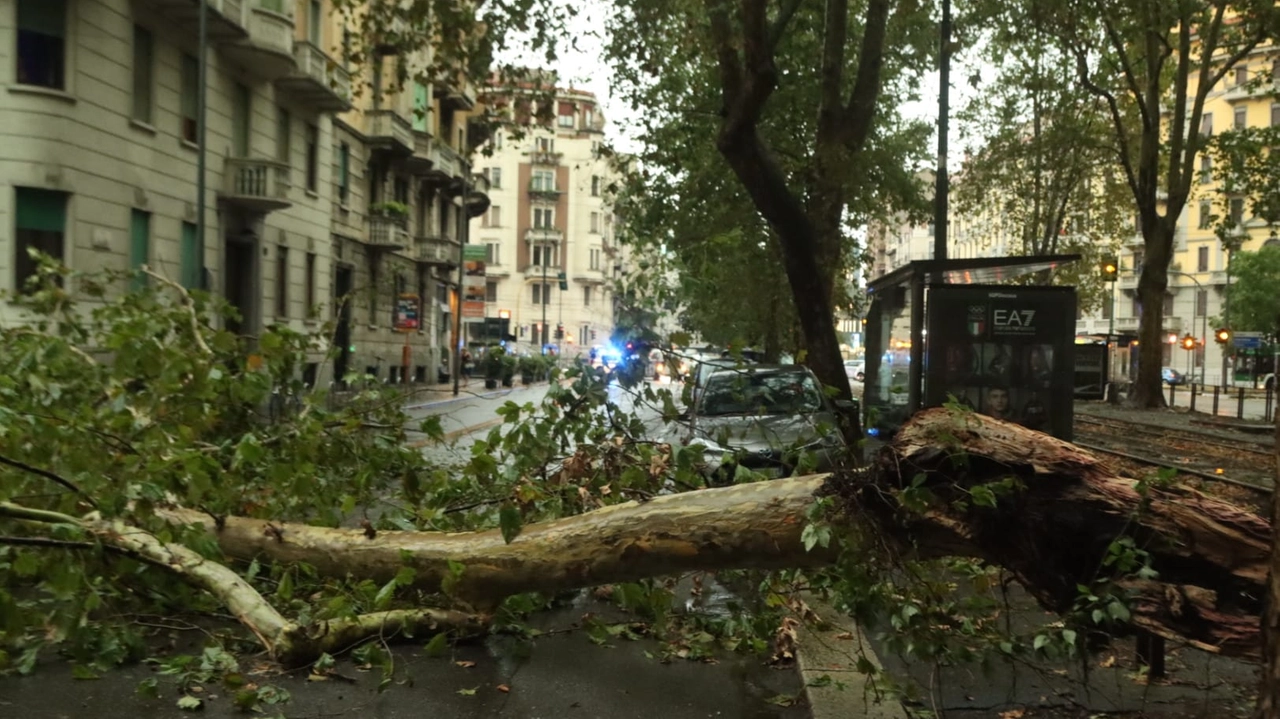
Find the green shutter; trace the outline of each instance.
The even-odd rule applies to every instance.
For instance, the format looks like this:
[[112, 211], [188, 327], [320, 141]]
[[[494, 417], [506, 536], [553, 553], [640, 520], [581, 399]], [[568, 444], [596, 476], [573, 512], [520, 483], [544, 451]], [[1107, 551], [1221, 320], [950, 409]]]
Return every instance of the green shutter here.
[[19, 0], [17, 18], [19, 28], [25, 30], [60, 38], [65, 37], [66, 31], [66, 0]]
[[200, 289], [202, 285], [203, 258], [195, 224], [184, 222], [182, 226], [182, 233], [180, 249], [180, 277], [182, 285], [189, 289]]
[[[137, 272], [143, 264], [149, 264], [150, 252], [150, 213], [134, 209], [131, 214], [130, 269]], [[140, 289], [146, 285], [146, 278], [139, 273], [131, 283], [134, 290]]]
[[427, 88], [423, 83], [415, 81], [414, 88], [414, 111], [412, 121], [412, 126], [414, 130], [422, 132], [427, 132], [428, 95]]
[[66, 194], [61, 192], [32, 188], [18, 187], [16, 191], [16, 228], [63, 233], [65, 229], [66, 215]]

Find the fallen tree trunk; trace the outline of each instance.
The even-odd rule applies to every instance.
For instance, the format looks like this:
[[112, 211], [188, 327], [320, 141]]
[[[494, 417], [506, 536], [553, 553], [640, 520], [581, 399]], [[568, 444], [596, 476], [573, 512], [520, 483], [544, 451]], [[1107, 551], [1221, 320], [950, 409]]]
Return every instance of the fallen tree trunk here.
[[[697, 570], [817, 566], [835, 560], [835, 547], [806, 551], [801, 537], [816, 496], [835, 495], [843, 514], [832, 520], [864, 524], [895, 546], [919, 556], [976, 556], [1006, 567], [1047, 609], [1068, 612], [1080, 596], [1078, 585], [1092, 585], [1114, 540], [1126, 536], [1147, 553], [1155, 578], [1116, 577], [1114, 587], [1127, 593], [1132, 625], [1221, 654], [1257, 659], [1260, 655], [1259, 617], [1270, 553], [1270, 523], [1234, 505], [1185, 488], [1148, 486], [1118, 475], [1088, 451], [1018, 426], [969, 413], [932, 410], [918, 414], [864, 472], [781, 480], [665, 496], [526, 527], [508, 544], [498, 531], [463, 533], [341, 530], [236, 517], [217, 518], [182, 508], [162, 509], [161, 516], [174, 524], [201, 525], [214, 535], [227, 557], [309, 563], [323, 574], [387, 581], [406, 566], [414, 568], [417, 587], [432, 590], [448, 589], [451, 596], [483, 612], [510, 594], [531, 591], [550, 592]], [[478, 620], [470, 615], [429, 610], [368, 617], [340, 625], [301, 628], [258, 606], [249, 586], [224, 567], [211, 571], [209, 561], [148, 539], [139, 546], [136, 532], [84, 524], [106, 543], [145, 554], [226, 601], [276, 655], [297, 661], [397, 622], [476, 628]], [[982, 507], [979, 485], [1016, 477], [1016, 487]], [[902, 501], [906, 489], [928, 490], [933, 499], [922, 508]], [[460, 576], [450, 571], [450, 563], [463, 565]]]

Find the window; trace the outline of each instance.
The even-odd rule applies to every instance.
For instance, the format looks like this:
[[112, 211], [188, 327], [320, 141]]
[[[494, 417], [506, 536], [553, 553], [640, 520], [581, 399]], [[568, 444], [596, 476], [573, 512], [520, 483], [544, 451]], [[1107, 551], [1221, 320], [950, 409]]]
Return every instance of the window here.
[[583, 301], [584, 307], [590, 307], [591, 303], [592, 289], [593, 288], [589, 285], [583, 287]]
[[316, 278], [317, 256], [313, 251], [306, 254], [304, 295], [305, 307], [305, 315], [308, 319], [316, 317]]
[[313, 192], [317, 191], [318, 181], [318, 151], [319, 139], [317, 126], [306, 124], [306, 190]]
[[181, 64], [181, 98], [180, 105], [181, 127], [181, 139], [191, 143], [196, 143], [198, 134], [198, 103], [199, 81], [199, 65], [196, 57], [183, 53]]
[[203, 252], [198, 234], [198, 228], [195, 223], [183, 222], [180, 243], [180, 260], [179, 271], [181, 284], [188, 289], [198, 289], [202, 287], [203, 263]]
[[1200, 130], [1202, 137], [1211, 137], [1213, 133], [1213, 120], [1212, 113], [1205, 112], [1202, 116]]
[[592, 176], [591, 181], [591, 196], [600, 196], [601, 179], [599, 176]]
[[550, 304], [550, 284], [539, 284], [532, 285], [532, 298], [533, 304], [538, 305], [540, 304], [545, 305]]
[[1165, 293], [1162, 305], [1162, 311], [1165, 316], [1172, 316], [1174, 313], [1174, 294]]
[[346, 205], [349, 199], [350, 177], [350, 145], [344, 142], [340, 144], [339, 153], [339, 163], [338, 196], [341, 205]]
[[59, 261], [64, 258], [64, 237], [66, 221], [66, 194], [42, 189], [18, 187], [15, 191], [16, 214], [15, 223], [15, 256], [14, 261], [15, 273], [14, 290], [25, 291], [27, 280], [37, 274], [37, 262], [28, 255], [28, 248], [35, 249]]
[[416, 131], [425, 133], [429, 131], [428, 124], [429, 120], [428, 115], [430, 111], [430, 105], [427, 87], [419, 81], [414, 81], [414, 111], [412, 117], [412, 129]]
[[1209, 201], [1201, 201], [1199, 205], [1198, 228], [1202, 230], [1210, 228], [1212, 221], [1211, 205]]
[[554, 140], [551, 138], [542, 137], [536, 139], [536, 151], [548, 153], [554, 152]]
[[1129, 317], [1134, 317], [1136, 318], [1141, 317], [1141, 304], [1138, 298], [1135, 296], [1132, 300], [1131, 304], [1130, 313]]
[[535, 245], [533, 248], [533, 259], [532, 264], [539, 267], [544, 266], [552, 267], [555, 263], [555, 255], [554, 248], [549, 245]]
[[1212, 160], [1211, 156], [1206, 155], [1201, 157], [1200, 164], [1200, 175], [1199, 180], [1200, 184], [1208, 184], [1212, 179]]
[[1209, 246], [1200, 246], [1197, 251], [1197, 272], [1206, 272], [1209, 268]]
[[150, 262], [150, 213], [135, 209], [131, 211], [130, 254], [130, 270], [134, 272], [135, 276], [132, 281], [132, 287], [135, 291], [147, 285], [147, 278], [140, 272], [140, 268]]
[[291, 150], [291, 117], [289, 112], [283, 107], [277, 107], [277, 128], [276, 132], [277, 146], [277, 159], [287, 165], [290, 164]]
[[555, 190], [555, 172], [548, 170], [538, 170], [533, 172], [531, 182], [531, 189], [534, 191], [545, 191], [549, 192]]
[[492, 189], [501, 189], [501, 168], [495, 167], [486, 169], [486, 175], [489, 180]]
[[288, 247], [280, 244], [277, 248], [275, 285], [276, 301], [276, 317], [285, 318], [289, 316], [288, 297], [288, 283], [289, 279], [288, 262]]
[[1207, 290], [1196, 290], [1196, 307], [1195, 316], [1207, 316], [1208, 296]]
[[482, 227], [501, 227], [501, 217], [500, 206], [492, 205], [489, 209], [486, 214], [482, 216]]
[[553, 227], [553, 210], [550, 208], [534, 208], [533, 227], [540, 229], [549, 229]]
[[486, 242], [487, 254], [486, 261], [493, 265], [501, 265], [501, 244], [498, 242]]
[[133, 31], [133, 39], [132, 118], [140, 123], [151, 124], [152, 120], [153, 66], [153, 38], [149, 30], [135, 24]]
[[592, 248], [590, 251], [590, 270], [599, 270], [601, 266], [601, 250], [598, 248]]
[[321, 0], [311, 0], [309, 4], [308, 23], [308, 39], [310, 43], [317, 46], [321, 46], [322, 8], [322, 4]]
[[600, 229], [600, 217], [598, 212], [590, 212], [590, 233], [598, 233]]
[[1271, 104], [1271, 116], [1270, 123], [1272, 127], [1280, 126], [1280, 103]]
[[1240, 226], [1243, 222], [1244, 202], [1242, 198], [1234, 198], [1230, 200], [1230, 222], [1232, 226]]
[[495, 133], [493, 140], [494, 149], [500, 150], [503, 146], [503, 133], [499, 131]]
[[396, 176], [394, 183], [394, 197], [395, 201], [401, 204], [408, 205], [410, 201], [409, 182], [406, 178]]
[[1103, 301], [1101, 309], [1101, 319], [1111, 319], [1113, 302]]
[[1235, 79], [1234, 84], [1238, 86], [1247, 84], [1248, 80], [1248, 67], [1236, 67], [1234, 70], [1234, 77]]
[[249, 157], [251, 110], [251, 92], [248, 87], [241, 84], [236, 84], [233, 93], [232, 124], [232, 152], [235, 157]]
[[1247, 112], [1246, 107], [1238, 107], [1234, 109], [1233, 118], [1233, 127], [1238, 130], [1246, 128]]
[[584, 118], [585, 126], [589, 129], [594, 129], [595, 123], [595, 114], [593, 109], [589, 108], [584, 111]]
[[558, 117], [558, 125], [563, 128], [573, 128], [575, 125], [575, 119], [573, 115], [569, 114], [560, 114]]
[[67, 0], [17, 0], [17, 83], [59, 90], [65, 90], [67, 11]]
[[1273, 60], [1271, 66], [1271, 77], [1273, 82], [1280, 82], [1280, 60]]
[[495, 281], [488, 281], [486, 284], [486, 303], [496, 303], [498, 300], [497, 296], [498, 294], [498, 283]]

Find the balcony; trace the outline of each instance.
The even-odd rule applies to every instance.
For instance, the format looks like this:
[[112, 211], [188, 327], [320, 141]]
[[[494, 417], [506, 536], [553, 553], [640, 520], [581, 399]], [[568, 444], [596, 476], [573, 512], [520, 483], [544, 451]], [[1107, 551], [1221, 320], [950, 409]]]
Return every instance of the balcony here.
[[412, 154], [416, 147], [415, 135], [409, 121], [394, 110], [371, 110], [365, 112], [365, 132], [371, 149], [402, 156]]
[[547, 165], [552, 166], [559, 165], [563, 155], [562, 153], [543, 150], [536, 150], [530, 153], [530, 162], [535, 165]]
[[285, 208], [291, 205], [288, 195], [290, 187], [290, 169], [288, 165], [271, 160], [247, 158], [226, 158], [223, 174], [223, 187], [219, 197], [222, 202], [255, 212], [267, 212]]
[[1114, 321], [1114, 327], [1116, 332], [1137, 332], [1139, 324], [1139, 318], [1135, 317], [1117, 317]]
[[523, 269], [523, 273], [526, 279], [537, 279], [541, 280], [544, 276], [544, 270], [546, 279], [550, 283], [557, 281], [558, 274], [561, 270], [559, 266], [547, 265], [529, 264]]
[[1226, 90], [1222, 96], [1227, 102], [1232, 103], [1273, 95], [1277, 90], [1277, 83], [1273, 80], [1264, 80], [1259, 82], [1251, 82], [1234, 85]]
[[[430, 149], [431, 167], [426, 179], [431, 183], [437, 186], [442, 186], [459, 181], [462, 176], [464, 166], [462, 159], [454, 149], [444, 142], [438, 141], [432, 144]], [[460, 192], [462, 183], [458, 182]]]
[[1136, 290], [1138, 283], [1138, 275], [1134, 273], [1128, 273], [1120, 276], [1117, 281], [1118, 288], [1121, 290]]
[[548, 183], [534, 179], [529, 182], [528, 189], [529, 195], [531, 199], [552, 202], [556, 202], [563, 192]]
[[603, 285], [607, 280], [604, 269], [593, 269], [591, 270], [581, 270], [574, 272], [572, 279], [575, 282], [588, 285]]
[[528, 242], [560, 242], [563, 238], [563, 234], [561, 230], [553, 227], [547, 228], [532, 227], [527, 229], [525, 233], [525, 240]]
[[1219, 271], [1213, 271], [1209, 273], [1210, 277], [1207, 284], [1212, 285], [1226, 286], [1228, 279], [1228, 273], [1224, 270]]
[[421, 177], [429, 176], [434, 165], [432, 158], [432, 150], [435, 143], [430, 133], [413, 129], [414, 146], [413, 153], [405, 161], [406, 170], [411, 174]]
[[436, 235], [420, 236], [415, 238], [415, 259], [419, 262], [428, 266], [451, 267], [457, 267], [460, 260], [460, 247], [458, 243], [448, 238]]
[[[207, 0], [207, 32], [210, 41], [214, 43], [233, 42], [243, 40], [249, 36], [243, 20], [244, 4], [247, 0]], [[198, 32], [199, 0], [138, 0], [141, 5], [149, 9], [165, 20], [162, 26], [185, 39], [195, 40]]]
[[405, 219], [401, 217], [374, 213], [368, 216], [368, 232], [365, 244], [370, 247], [382, 250], [400, 250], [406, 248], [409, 244], [409, 234], [406, 228]]
[[455, 80], [442, 79], [436, 83], [436, 96], [441, 103], [442, 108], [447, 110], [468, 111], [474, 109], [476, 101], [476, 93], [474, 84], [460, 75]]
[[279, 88], [313, 107], [323, 111], [341, 112], [351, 108], [351, 77], [349, 71], [335, 62], [320, 48], [310, 42], [296, 41], [294, 45], [295, 72], [276, 81]]
[[294, 73], [298, 70], [294, 54], [294, 0], [240, 0], [244, 3], [242, 14], [249, 38], [222, 46], [222, 52], [243, 69], [254, 76], [271, 82]]

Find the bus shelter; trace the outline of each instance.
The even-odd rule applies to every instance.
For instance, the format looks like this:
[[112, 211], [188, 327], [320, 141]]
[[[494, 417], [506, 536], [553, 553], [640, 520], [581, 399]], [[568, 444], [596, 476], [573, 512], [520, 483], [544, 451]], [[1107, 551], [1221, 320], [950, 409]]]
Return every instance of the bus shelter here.
[[916, 411], [953, 402], [987, 415], [1010, 420], [1069, 441], [1072, 436], [1076, 299], [1074, 287], [1007, 283], [1078, 260], [1080, 255], [1034, 256], [914, 261], [868, 284], [870, 303], [867, 319], [867, 347], [863, 404], [867, 434], [880, 437], [891, 435]]

